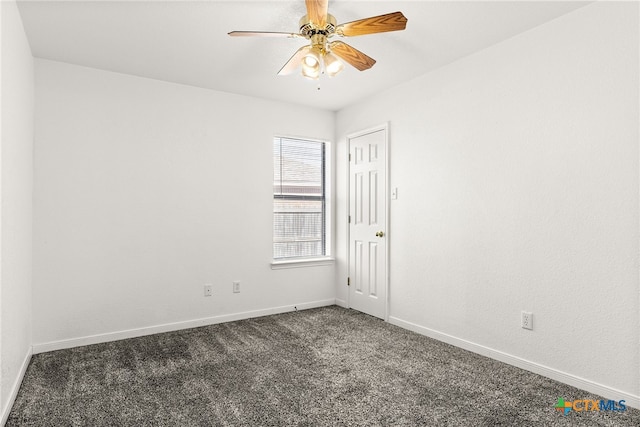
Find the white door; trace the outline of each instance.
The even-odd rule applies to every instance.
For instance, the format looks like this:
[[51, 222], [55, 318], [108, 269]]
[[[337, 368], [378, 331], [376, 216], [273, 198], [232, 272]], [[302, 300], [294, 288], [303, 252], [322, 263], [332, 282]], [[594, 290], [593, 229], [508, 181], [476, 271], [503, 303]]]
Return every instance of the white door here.
[[386, 126], [348, 138], [350, 159], [349, 164], [349, 206], [349, 307], [386, 320], [387, 312], [387, 221], [386, 175], [387, 131]]

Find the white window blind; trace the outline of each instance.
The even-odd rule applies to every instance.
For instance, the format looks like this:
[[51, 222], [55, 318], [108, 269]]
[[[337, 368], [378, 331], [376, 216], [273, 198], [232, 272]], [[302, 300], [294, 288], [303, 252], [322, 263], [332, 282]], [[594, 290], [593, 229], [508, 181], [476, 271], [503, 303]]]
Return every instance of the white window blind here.
[[304, 258], [320, 257], [326, 255], [326, 224], [325, 175], [325, 143], [314, 141], [275, 137], [273, 149], [274, 168], [273, 241], [273, 259]]

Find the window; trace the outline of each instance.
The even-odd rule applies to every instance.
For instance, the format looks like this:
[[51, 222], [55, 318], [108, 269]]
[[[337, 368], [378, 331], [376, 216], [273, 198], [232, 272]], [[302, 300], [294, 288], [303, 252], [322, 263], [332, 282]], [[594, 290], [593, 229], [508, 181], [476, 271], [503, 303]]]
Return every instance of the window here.
[[326, 162], [327, 143], [322, 142], [280, 137], [275, 137], [273, 148], [274, 174], [273, 197], [273, 257], [275, 261], [323, 257], [327, 255], [327, 241]]

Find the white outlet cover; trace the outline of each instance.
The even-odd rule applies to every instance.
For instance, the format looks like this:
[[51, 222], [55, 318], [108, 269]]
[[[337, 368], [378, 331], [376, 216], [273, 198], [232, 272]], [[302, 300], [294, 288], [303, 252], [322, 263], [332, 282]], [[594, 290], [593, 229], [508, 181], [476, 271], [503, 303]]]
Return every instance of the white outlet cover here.
[[522, 328], [530, 330], [534, 329], [533, 328], [533, 314], [530, 312], [522, 311], [521, 316], [521, 324]]

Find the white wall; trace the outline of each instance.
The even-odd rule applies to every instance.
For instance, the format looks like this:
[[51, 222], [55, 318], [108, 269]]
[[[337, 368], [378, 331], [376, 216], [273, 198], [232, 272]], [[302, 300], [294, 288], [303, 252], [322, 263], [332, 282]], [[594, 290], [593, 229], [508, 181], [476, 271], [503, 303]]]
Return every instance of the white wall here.
[[[334, 303], [334, 266], [272, 270], [272, 137], [277, 134], [333, 140], [334, 113], [37, 59], [36, 64], [36, 132], [34, 216], [34, 345], [38, 351], [86, 342], [73, 340], [99, 335], [98, 342], [108, 334], [182, 322], [167, 329], [214, 321], [221, 318], [228, 321], [239, 313], [265, 313], [283, 307]], [[203, 284], [214, 284], [214, 297], [203, 298]], [[241, 280], [241, 294], [232, 294], [233, 280]], [[118, 339], [128, 333], [111, 336]]]
[[0, 5], [1, 15], [1, 125], [1, 171], [0, 175], [1, 189], [1, 219], [0, 292], [1, 296], [0, 327], [0, 357], [1, 373], [0, 404], [2, 419], [8, 414], [9, 406], [13, 400], [30, 356], [31, 344], [32, 219], [34, 82], [33, 60], [15, 1], [1, 1]]
[[[352, 132], [390, 121], [390, 186], [398, 188], [398, 199], [391, 202], [389, 238], [390, 250], [390, 316], [394, 323], [482, 352], [563, 378], [617, 398], [631, 398], [640, 406], [639, 231], [639, 132], [638, 3], [595, 3], [339, 112], [337, 117], [338, 153], [346, 153], [345, 137]], [[338, 221], [338, 300], [346, 300], [346, 230], [344, 221]], [[520, 329], [520, 310], [534, 312], [534, 331]], [[346, 157], [338, 155], [338, 188], [346, 186]], [[345, 200], [340, 200], [337, 213], [346, 213]]]

